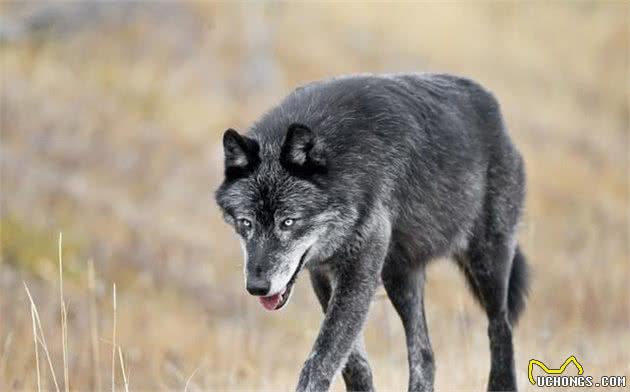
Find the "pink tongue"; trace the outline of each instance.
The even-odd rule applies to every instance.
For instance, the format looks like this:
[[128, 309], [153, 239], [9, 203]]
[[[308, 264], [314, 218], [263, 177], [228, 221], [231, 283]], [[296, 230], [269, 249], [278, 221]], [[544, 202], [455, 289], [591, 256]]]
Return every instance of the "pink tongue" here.
[[282, 298], [282, 293], [279, 293], [274, 295], [265, 297], [259, 297], [259, 299], [263, 307], [268, 310], [275, 310]]

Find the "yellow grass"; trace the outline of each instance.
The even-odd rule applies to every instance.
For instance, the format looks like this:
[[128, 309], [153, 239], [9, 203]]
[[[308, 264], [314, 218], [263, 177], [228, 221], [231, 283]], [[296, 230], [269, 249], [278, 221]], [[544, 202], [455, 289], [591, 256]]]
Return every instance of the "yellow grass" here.
[[35, 320], [35, 315], [34, 308], [31, 308], [32, 326], [33, 332], [33, 336], [35, 351], [35, 362], [37, 374], [37, 388], [38, 392], [41, 391], [41, 377], [40, 373], [39, 354], [39, 349], [37, 337], [37, 332]]
[[[630, 295], [628, 124], [630, 6], [625, 2], [454, 2], [232, 5], [228, 3], [124, 3], [117, 12], [58, 17], [40, 30], [0, 43], [0, 224], [0, 390], [108, 390], [167, 390], [292, 390], [322, 320], [307, 279], [299, 279], [292, 301], [284, 312], [268, 314], [243, 290], [242, 260], [237, 241], [211, 200], [222, 176], [221, 134], [228, 127], [243, 129], [296, 85], [319, 78], [350, 72], [443, 71], [469, 75], [497, 93], [511, 133], [525, 157], [528, 174], [528, 197], [520, 241], [534, 271], [529, 305], [515, 333], [517, 375], [521, 389], [528, 389], [527, 366], [531, 358], [554, 365], [575, 354], [587, 375], [630, 375]], [[477, 390], [485, 387], [489, 361], [485, 317], [470, 296], [457, 269], [445, 259], [429, 266], [425, 304], [437, 364], [436, 390]], [[403, 328], [389, 303], [380, 292], [372, 307], [364, 335], [379, 390], [405, 390], [407, 375]], [[2, 33], [5, 19], [13, 22], [49, 3], [28, 4], [0, 3]], [[50, 7], [80, 9], [75, 2]], [[343, 389], [339, 379], [333, 389]]]
[[63, 356], [64, 391], [69, 392], [70, 387], [68, 369], [67, 336], [67, 312], [63, 292], [63, 261], [62, 252], [63, 236], [61, 232], [59, 233], [58, 248], [59, 274], [59, 294], [61, 329], [62, 352]]
[[87, 272], [88, 278], [89, 300], [89, 318], [91, 362], [92, 366], [90, 370], [93, 376], [92, 379], [91, 389], [96, 392], [101, 392], [102, 382], [100, 368], [100, 355], [99, 332], [99, 327], [96, 303], [96, 280], [93, 260], [91, 258], [88, 262], [88, 268]]
[[[38, 332], [33, 328], [34, 339], [40, 342], [43, 350], [44, 350], [49, 367], [50, 372], [56, 391], [60, 392], [50, 354], [46, 342], [39, 315], [37, 308], [28, 288], [28, 287], [24, 281], [24, 287], [26, 291], [30, 304], [32, 318], [33, 316], [37, 322]], [[36, 363], [38, 375], [37, 381], [38, 383], [38, 391], [41, 387], [41, 381], [39, 373], [38, 358], [37, 360], [38, 355], [36, 355]], [[38, 346], [36, 344], [36, 350], [38, 350]]]
[[116, 372], [116, 342], [117, 312], [116, 289], [115, 282], [112, 289], [113, 306], [113, 317], [112, 340], [112, 346], [111, 369], [111, 386], [112, 392], [115, 392]]

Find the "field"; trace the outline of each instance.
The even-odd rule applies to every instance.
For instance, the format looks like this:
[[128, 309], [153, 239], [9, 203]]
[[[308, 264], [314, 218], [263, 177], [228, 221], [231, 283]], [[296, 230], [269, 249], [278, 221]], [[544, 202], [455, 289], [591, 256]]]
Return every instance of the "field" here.
[[[221, 134], [228, 127], [243, 129], [296, 85], [329, 76], [357, 72], [442, 71], [471, 76], [496, 93], [514, 139], [524, 155], [528, 173], [528, 198], [519, 240], [534, 270], [529, 305], [515, 332], [517, 375], [521, 389], [534, 389], [527, 381], [527, 362], [534, 357], [553, 367], [575, 354], [589, 376], [630, 375], [629, 114], [630, 5], [626, 2], [375, 3], [297, 4], [127, 2], [111, 3], [0, 2], [0, 224], [0, 390], [37, 390], [37, 359], [43, 390], [56, 390], [42, 342], [36, 359], [32, 315], [25, 284], [33, 295], [59, 388], [63, 390], [65, 369], [71, 390], [110, 390], [112, 381], [112, 350], [115, 346], [115, 388], [125, 390], [121, 361], [130, 390], [292, 390], [323, 318], [305, 275], [300, 278], [291, 302], [283, 312], [268, 313], [244, 290], [240, 246], [214, 204], [213, 193], [222, 178]], [[426, 301], [429, 329], [437, 363], [436, 390], [483, 390], [490, 365], [485, 316], [469, 295], [462, 276], [448, 259], [430, 265]], [[367, 347], [378, 388], [384, 392], [406, 389], [407, 369], [403, 327], [381, 288], [372, 306], [366, 330]], [[60, 231], [63, 235], [63, 286], [68, 329], [62, 332], [58, 248]], [[114, 346], [113, 284], [117, 287]], [[344, 390], [338, 379], [333, 389]]]

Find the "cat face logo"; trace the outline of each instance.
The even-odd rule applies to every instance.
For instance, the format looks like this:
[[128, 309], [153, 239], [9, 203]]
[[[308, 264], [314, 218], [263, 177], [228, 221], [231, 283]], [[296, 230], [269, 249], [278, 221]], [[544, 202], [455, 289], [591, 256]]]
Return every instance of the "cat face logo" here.
[[528, 374], [529, 380], [532, 385], [537, 385], [533, 376], [533, 366], [538, 365], [544, 372], [548, 374], [555, 375], [562, 374], [570, 363], [573, 363], [578, 370], [578, 375], [582, 375], [584, 372], [582, 365], [578, 361], [575, 356], [571, 355], [571, 356], [567, 358], [560, 368], [556, 369], [551, 369], [547, 367], [544, 363], [540, 361], [535, 359], [530, 359], [528, 367]]

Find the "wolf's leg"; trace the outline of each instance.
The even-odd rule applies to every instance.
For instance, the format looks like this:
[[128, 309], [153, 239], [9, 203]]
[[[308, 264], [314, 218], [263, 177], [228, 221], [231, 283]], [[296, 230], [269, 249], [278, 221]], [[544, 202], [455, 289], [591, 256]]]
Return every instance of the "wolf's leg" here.
[[[360, 333], [355, 342], [353, 348], [343, 369], [342, 372], [347, 391], [374, 391], [372, 374], [366, 352], [365, 352], [362, 333]], [[326, 314], [328, 305], [332, 292], [332, 287], [330, 278], [324, 271], [314, 270], [310, 272], [311, 282], [315, 293], [322, 307], [324, 314]]]
[[362, 248], [353, 248], [346, 261], [337, 267], [335, 271], [335, 279], [336, 285], [329, 303], [325, 318], [313, 348], [301, 372], [297, 388], [298, 391], [327, 391], [335, 374], [350, 354], [365, 322], [373, 295], [380, 281], [379, 276], [389, 243], [389, 230], [381, 229], [366, 237], [361, 242]]
[[503, 235], [493, 235], [491, 241], [475, 238], [471, 242], [465, 255], [458, 257], [473, 291], [478, 298], [485, 310], [489, 321], [488, 334], [490, 342], [491, 362], [491, 368], [488, 386], [488, 391], [516, 391], [516, 378], [514, 366], [512, 334], [512, 327], [509, 320], [508, 305], [508, 294], [510, 274], [515, 248], [515, 242]]
[[393, 246], [391, 252], [383, 268], [382, 275], [383, 284], [390, 299], [401, 319], [405, 330], [408, 354], [409, 372], [409, 391], [432, 391], [434, 379], [434, 361], [425, 318], [423, 301], [424, 271], [424, 266], [413, 266], [414, 261], [405, 259], [404, 252], [397, 252]]

